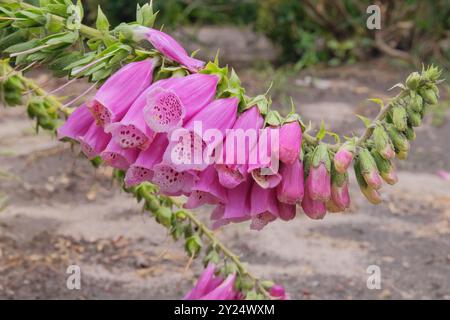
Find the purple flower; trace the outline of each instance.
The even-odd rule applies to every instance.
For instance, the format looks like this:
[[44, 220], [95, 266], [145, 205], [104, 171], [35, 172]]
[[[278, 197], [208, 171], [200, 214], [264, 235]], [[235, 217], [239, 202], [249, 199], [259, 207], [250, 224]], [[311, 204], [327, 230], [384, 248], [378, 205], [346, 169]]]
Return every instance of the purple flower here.
[[196, 182], [188, 199], [184, 206], [189, 209], [193, 209], [198, 207], [204, 204], [226, 204], [228, 201], [227, 195], [227, 191], [219, 182], [218, 178], [217, 173], [213, 166], [210, 166], [206, 169], [200, 173], [198, 181]]
[[275, 220], [279, 215], [278, 204], [276, 198], [276, 189], [272, 188], [272, 189], [263, 188], [255, 182], [252, 188], [250, 202], [251, 200], [250, 214], [251, 212], [252, 220], [251, 229], [256, 230], [260, 230], [266, 226], [270, 222]]
[[57, 135], [58, 139], [69, 138], [75, 140], [80, 136], [84, 135], [88, 130], [93, 123], [94, 123], [94, 119], [85, 104], [79, 107], [71, 114], [67, 120], [57, 131]]
[[280, 161], [287, 164], [291, 164], [298, 160], [300, 153], [301, 149], [302, 135], [302, 131], [300, 125], [298, 121], [292, 121], [294, 122], [287, 123], [283, 125], [280, 130], [279, 143], [279, 157]]
[[[177, 62], [192, 72], [196, 72], [203, 68], [205, 63], [203, 61], [190, 57], [182, 46], [174, 39], [169, 35], [161, 31], [155, 29], [149, 28], [139, 27], [136, 31], [136, 33], [144, 33], [145, 38], [155, 47], [155, 49], [171, 60]], [[142, 35], [137, 35], [137, 36], [142, 38]]]
[[131, 63], [123, 67], [108, 79], [97, 92], [92, 102], [87, 105], [99, 125], [105, 126], [113, 122], [119, 121], [122, 118], [133, 103], [141, 94], [146, 89], [151, 85], [154, 66], [154, 61], [150, 59]]
[[294, 219], [296, 215], [296, 205], [292, 205], [280, 202], [278, 204], [279, 218], [284, 221], [288, 221]]
[[283, 286], [275, 284], [270, 289], [269, 294], [274, 298], [278, 300], [289, 300], [289, 296], [287, 295], [285, 290]]
[[330, 174], [331, 164], [328, 153], [328, 149], [324, 144], [320, 144], [314, 151], [306, 183], [306, 187], [309, 191], [308, 193], [312, 200], [317, 200], [323, 202], [325, 202], [329, 200], [331, 196], [331, 179]]
[[[203, 170], [212, 163], [210, 157], [214, 152], [216, 146], [222, 146], [223, 139], [226, 130], [232, 127], [236, 120], [239, 99], [235, 98], [227, 98], [225, 99], [219, 99], [214, 101], [204, 108], [185, 124], [183, 128], [172, 132], [169, 145], [164, 155], [164, 163], [171, 164], [177, 171], [196, 170]], [[209, 133], [214, 133], [214, 136], [208, 136]]]
[[147, 102], [143, 112], [145, 121], [151, 130], [157, 132], [169, 132], [180, 127], [206, 106], [213, 101], [216, 93], [216, 88], [218, 81], [218, 77], [214, 75], [199, 74], [195, 74], [180, 78], [172, 78], [156, 84], [152, 87], [147, 96]]
[[85, 154], [88, 159], [92, 159], [101, 154], [101, 152], [105, 150], [111, 139], [111, 135], [104, 132], [103, 127], [99, 126], [94, 123], [92, 123], [89, 129], [84, 135], [77, 137], [77, 141], [80, 142], [82, 152]]
[[153, 174], [152, 183], [153, 183], [159, 186], [161, 193], [172, 196], [179, 196], [185, 194], [189, 194], [196, 181], [198, 178], [196, 173], [192, 171], [178, 172], [171, 166], [167, 164], [161, 163], [153, 166]]
[[167, 134], [157, 134], [157, 135], [149, 147], [145, 151], [141, 151], [135, 162], [131, 165], [126, 174], [125, 179], [125, 183], [127, 187], [130, 187], [141, 183], [145, 181], [151, 181], [153, 177], [153, 167], [161, 162], [163, 157], [164, 152], [167, 147], [168, 143]]
[[293, 205], [300, 203], [303, 197], [304, 191], [304, 174], [302, 162], [297, 159], [291, 164], [282, 164], [280, 168], [280, 174], [282, 178], [281, 182], [277, 187], [277, 197], [280, 202]]
[[216, 270], [216, 266], [210, 262], [201, 275], [193, 289], [184, 297], [184, 300], [237, 300], [242, 295], [234, 289], [236, 279], [236, 275], [235, 273], [228, 275], [225, 280], [219, 276], [215, 276]]
[[111, 140], [105, 149], [100, 155], [103, 161], [110, 166], [117, 169], [124, 170], [128, 169], [136, 160], [139, 153], [138, 149], [134, 148], [130, 149], [126, 149], [122, 148], [113, 140]]
[[317, 200], [312, 199], [310, 195], [309, 189], [307, 184], [304, 192], [304, 196], [301, 205], [306, 215], [312, 219], [323, 219], [326, 214], [326, 206], [324, 202]]
[[[232, 189], [246, 180], [249, 156], [251, 150], [257, 145], [258, 137], [258, 130], [262, 128], [264, 121], [257, 107], [252, 107], [240, 115], [233, 126], [233, 130], [227, 133], [225, 140], [225, 149], [223, 153], [223, 162], [216, 165], [220, 182], [224, 187]], [[243, 135], [244, 149], [239, 142], [239, 135]], [[242, 149], [238, 149], [239, 145]]]

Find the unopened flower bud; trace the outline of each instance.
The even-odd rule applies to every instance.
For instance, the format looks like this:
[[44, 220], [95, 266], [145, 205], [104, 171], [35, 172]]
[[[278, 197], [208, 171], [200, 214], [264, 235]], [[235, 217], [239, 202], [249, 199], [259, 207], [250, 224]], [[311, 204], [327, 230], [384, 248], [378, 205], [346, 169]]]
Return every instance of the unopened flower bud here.
[[388, 135], [383, 126], [379, 125], [377, 125], [374, 130], [373, 135], [376, 150], [386, 159], [391, 159], [395, 157], [395, 152], [394, 147]]
[[431, 105], [433, 105], [437, 104], [438, 100], [438, 96], [436, 93], [436, 89], [432, 88], [434, 87], [427, 86], [419, 89], [419, 93], [425, 102]]
[[422, 110], [423, 104], [423, 100], [421, 96], [415, 91], [411, 91], [410, 94], [410, 102], [409, 104], [410, 108], [416, 112], [420, 112]]
[[371, 153], [376, 163], [376, 164], [381, 176], [385, 182], [391, 185], [397, 183], [398, 179], [396, 174], [394, 165], [392, 164], [390, 160], [387, 160], [382, 157], [376, 150], [372, 150]]
[[397, 154], [397, 158], [400, 160], [406, 160], [408, 156], [408, 151], [404, 150], [400, 150]]
[[335, 168], [337, 172], [342, 174], [346, 172], [352, 161], [355, 149], [355, 145], [354, 141], [347, 141], [342, 145], [336, 153], [334, 157], [334, 168]]
[[432, 65], [433, 66], [428, 67], [428, 69], [423, 72], [422, 77], [426, 80], [432, 81], [433, 82], [437, 80], [438, 80], [441, 75], [442, 71], [437, 67]]
[[393, 108], [393, 115], [392, 113], [393, 122], [394, 126], [400, 131], [405, 131], [407, 126], [407, 114], [405, 108], [399, 105], [398, 105]]
[[[422, 119], [421, 114], [411, 109], [409, 109], [407, 110], [408, 118], [408, 123], [413, 127], [419, 127], [422, 123]], [[407, 130], [402, 130], [405, 131]]]
[[406, 138], [410, 141], [414, 141], [416, 139], [416, 135], [414, 129], [408, 126], [405, 132], [405, 134]]
[[378, 191], [370, 187], [365, 180], [363, 175], [362, 175], [359, 158], [358, 159], [354, 165], [355, 175], [359, 186], [361, 191], [366, 198], [367, 198], [370, 203], [374, 204], [378, 204], [382, 202], [382, 200], [381, 196]]
[[420, 80], [421, 78], [419, 73], [417, 72], [412, 72], [408, 77], [406, 81], [406, 84], [409, 89], [414, 90], [419, 86]]
[[331, 180], [330, 176], [331, 164], [328, 152], [328, 147], [324, 144], [319, 144], [315, 149], [313, 154], [309, 172], [307, 179], [307, 187], [309, 190], [310, 195], [312, 199], [324, 202], [329, 201], [331, 194], [330, 184]]
[[392, 125], [387, 124], [386, 127], [390, 138], [395, 148], [396, 153], [398, 154], [398, 152], [403, 151], [409, 151], [410, 145], [407, 139], [404, 134], [400, 132]]
[[350, 199], [348, 187], [349, 185], [347, 171], [343, 174], [339, 173], [332, 169], [331, 195], [331, 200], [332, 204], [327, 203], [327, 208], [330, 204], [332, 207], [336, 207], [339, 211], [343, 211], [350, 206]]
[[359, 153], [359, 161], [361, 172], [366, 182], [371, 188], [376, 189], [380, 189], [382, 185], [382, 181], [377, 168], [376, 163], [371, 154], [367, 149], [362, 149]]

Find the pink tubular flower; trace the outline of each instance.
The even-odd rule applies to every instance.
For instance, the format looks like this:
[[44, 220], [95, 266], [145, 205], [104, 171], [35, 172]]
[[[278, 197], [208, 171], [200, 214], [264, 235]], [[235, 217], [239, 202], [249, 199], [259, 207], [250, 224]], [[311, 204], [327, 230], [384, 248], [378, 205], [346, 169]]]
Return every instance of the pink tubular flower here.
[[218, 205], [212, 214], [210, 218], [214, 221], [213, 226], [215, 229], [223, 225], [227, 224], [231, 222], [242, 222], [250, 219], [250, 194], [252, 183], [250, 182], [240, 183], [237, 187], [227, 190], [227, 196], [228, 202], [223, 205]]
[[190, 57], [182, 46], [174, 39], [169, 35], [161, 31], [156, 30], [151, 28], [139, 27], [135, 32], [137, 37], [144, 37], [160, 52], [165, 56], [171, 60], [177, 62], [185, 67], [192, 72], [196, 72], [203, 68], [204, 62], [194, 58]]
[[337, 172], [342, 174], [346, 172], [351, 163], [353, 159], [354, 151], [354, 145], [350, 142], [346, 143], [344, 143], [342, 147], [338, 150], [334, 157], [334, 166]]
[[350, 206], [350, 199], [348, 187], [349, 187], [348, 178], [348, 173], [341, 174], [334, 171], [332, 175], [331, 192], [331, 199], [330, 199], [333, 203], [334, 207], [339, 211], [343, 211]]
[[152, 182], [160, 187], [161, 193], [172, 196], [179, 196], [183, 194], [189, 194], [196, 181], [198, 178], [195, 172], [190, 171], [180, 172], [176, 171], [173, 167], [167, 164], [161, 163], [153, 166], [153, 175]]
[[[234, 125], [233, 130], [226, 134], [225, 143], [224, 158], [222, 162], [216, 165], [216, 169], [218, 172], [220, 182], [224, 187], [232, 189], [246, 180], [249, 156], [250, 151], [254, 148], [258, 140], [258, 132], [262, 127], [264, 123], [264, 120], [260, 114], [258, 109], [256, 106], [247, 110], [239, 116]], [[244, 147], [241, 146], [242, 142], [238, 141], [244, 141]], [[241, 134], [244, 139], [238, 138]]]
[[184, 300], [238, 300], [240, 294], [234, 288], [236, 277], [235, 273], [228, 275], [224, 281], [220, 276], [215, 276], [216, 268], [214, 264], [210, 263], [205, 269], [201, 275], [193, 289], [184, 297]]
[[275, 284], [275, 285], [272, 286], [269, 292], [270, 295], [274, 298], [278, 300], [289, 300], [289, 296], [287, 295], [285, 290], [283, 286]]
[[257, 184], [264, 188], [274, 188], [281, 182], [281, 176], [278, 171], [279, 163], [279, 128], [268, 127], [260, 131], [261, 132], [259, 136], [258, 143], [253, 149], [250, 156], [251, 158], [253, 153], [256, 153], [256, 163], [249, 163], [248, 172], [250, 173]]
[[279, 157], [280, 161], [287, 164], [291, 164], [298, 160], [300, 153], [301, 149], [302, 135], [302, 131], [300, 125], [298, 121], [292, 121], [294, 122], [287, 123], [283, 125], [280, 130], [279, 143]]
[[193, 209], [198, 207], [204, 204], [225, 204], [228, 202], [227, 197], [227, 190], [219, 183], [217, 173], [213, 166], [210, 166], [202, 172], [199, 176], [199, 180], [196, 182], [188, 199], [184, 206], [189, 209]]
[[147, 96], [147, 104], [143, 111], [145, 121], [149, 127], [156, 132], [169, 132], [179, 127], [212, 102], [215, 96], [218, 77], [214, 75], [198, 74], [194, 74], [181, 78], [172, 78], [154, 86]]
[[326, 214], [326, 206], [324, 202], [312, 199], [309, 193], [308, 185], [306, 185], [303, 199], [301, 205], [305, 213], [309, 218], [314, 219], [323, 219]]
[[120, 120], [125, 114], [132, 104], [139, 96], [146, 89], [151, 85], [154, 66], [155, 62], [151, 59], [130, 63], [119, 70], [108, 79], [97, 92], [92, 102], [87, 105], [98, 124], [104, 126], [110, 123]]
[[281, 182], [277, 187], [277, 197], [280, 202], [293, 205], [300, 203], [303, 197], [304, 191], [304, 174], [302, 162], [297, 159], [296, 161], [291, 164], [282, 164], [280, 168], [280, 174], [282, 178]]
[[101, 153], [107, 146], [111, 139], [111, 135], [104, 132], [103, 127], [98, 126], [94, 123], [92, 123], [88, 131], [83, 135], [76, 138], [80, 143], [82, 152], [85, 154], [88, 159], [92, 159], [101, 154]]
[[279, 218], [284, 221], [288, 221], [294, 219], [296, 215], [296, 205], [290, 205], [285, 203], [279, 202], [278, 204]]
[[[238, 104], [239, 100], [237, 98], [218, 99], [211, 103], [194, 116], [182, 129], [172, 132], [171, 137], [171, 142], [164, 155], [164, 162], [172, 164], [175, 169], [179, 171], [194, 170], [203, 170], [212, 163], [210, 157], [214, 152], [216, 146], [222, 146], [225, 130], [231, 128], [236, 120]], [[212, 136], [208, 136], [211, 132]]]
[[65, 123], [57, 130], [57, 139], [70, 138], [76, 140], [80, 136], [84, 135], [90, 127], [94, 122], [94, 120], [86, 105], [82, 105], [75, 110], [69, 117]]
[[139, 184], [145, 181], [151, 181], [153, 177], [153, 167], [161, 162], [164, 152], [167, 147], [168, 143], [167, 135], [163, 134], [158, 134], [153, 141], [149, 147], [145, 151], [141, 151], [135, 162], [131, 165], [126, 174], [125, 179], [125, 186], [130, 187]]
[[331, 168], [331, 164], [328, 153], [328, 150], [326, 146], [321, 143], [314, 151], [306, 183], [306, 187], [309, 191], [311, 199], [320, 201], [325, 202], [329, 200], [331, 196], [331, 190], [330, 186], [331, 182], [330, 172]]
[[268, 223], [275, 220], [279, 215], [278, 204], [276, 198], [276, 191], [273, 187], [272, 189], [263, 188], [256, 183], [254, 183], [252, 188], [251, 195], [251, 204], [250, 211], [252, 218], [251, 229], [256, 230], [260, 230], [264, 228]]
[[105, 149], [100, 155], [103, 161], [110, 166], [117, 169], [124, 170], [128, 169], [136, 160], [139, 152], [136, 148], [130, 149], [125, 149], [120, 147], [115, 141], [111, 140]]

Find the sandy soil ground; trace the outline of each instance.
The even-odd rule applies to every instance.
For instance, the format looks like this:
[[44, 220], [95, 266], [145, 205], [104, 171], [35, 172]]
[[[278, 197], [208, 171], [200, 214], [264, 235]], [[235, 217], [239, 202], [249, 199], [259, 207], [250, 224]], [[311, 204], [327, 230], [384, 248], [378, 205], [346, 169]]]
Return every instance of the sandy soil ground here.
[[[195, 262], [190, 270], [184, 271], [188, 261], [180, 245], [172, 242], [163, 228], [142, 212], [133, 199], [111, 183], [111, 171], [106, 168], [95, 169], [74, 150], [45, 134], [35, 135], [23, 108], [0, 109], [0, 200], [0, 275], [0, 299], [97, 299], [101, 298], [144, 299], [179, 299], [189, 289], [201, 269], [200, 262]], [[383, 189], [386, 201], [380, 206], [368, 205], [353, 183], [351, 193], [353, 201], [351, 210], [344, 214], [330, 214], [322, 221], [310, 221], [300, 212], [297, 219], [288, 223], [276, 222], [261, 232], [250, 231], [246, 224], [228, 226], [218, 234], [248, 264], [253, 273], [261, 277], [275, 280], [285, 285], [294, 299], [450, 299], [450, 183], [439, 178], [435, 173], [438, 169], [450, 170], [448, 146], [449, 126], [431, 127], [429, 119], [420, 130], [408, 163], [400, 166], [399, 185]], [[376, 61], [369, 64], [299, 74], [286, 79], [286, 84], [274, 90], [277, 104], [285, 93], [293, 95], [298, 105], [298, 110], [304, 117], [317, 123], [322, 119], [331, 124], [333, 130], [346, 134], [361, 127], [353, 114], [374, 115], [378, 109], [368, 104], [366, 98], [377, 96], [385, 97], [387, 88], [404, 78], [406, 71], [387, 65], [387, 61]], [[262, 92], [272, 76], [253, 70], [241, 72], [242, 80], [255, 92]], [[66, 268], [72, 264], [80, 265], [82, 274], [82, 290], [68, 290], [66, 286]], [[381, 290], [369, 290], [366, 285], [368, 275], [366, 271], [371, 264], [381, 268]], [[209, 207], [197, 212], [207, 221]], [[41, 84], [47, 77], [41, 73], [34, 75]], [[67, 96], [80, 89], [66, 91]], [[46, 87], [54, 87], [57, 83], [49, 83]]]

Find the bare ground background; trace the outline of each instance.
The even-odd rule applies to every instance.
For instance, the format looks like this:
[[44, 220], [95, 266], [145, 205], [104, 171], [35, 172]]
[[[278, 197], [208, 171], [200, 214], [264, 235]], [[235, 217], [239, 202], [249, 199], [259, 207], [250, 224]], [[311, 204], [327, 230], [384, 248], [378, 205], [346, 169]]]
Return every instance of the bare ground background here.
[[[184, 270], [188, 260], [179, 243], [173, 243], [163, 228], [142, 212], [133, 199], [111, 183], [111, 171], [106, 168], [95, 169], [75, 151], [46, 134], [35, 135], [33, 125], [27, 118], [24, 108], [6, 108], [0, 107], [0, 200], [0, 272], [0, 299], [98, 299], [102, 298], [141, 299], [179, 299], [192, 285], [201, 270], [200, 261], [195, 262], [190, 270]], [[219, 232], [220, 237], [245, 261], [256, 275], [283, 283], [294, 299], [450, 299], [450, 183], [436, 176], [437, 169], [450, 170], [449, 145], [450, 127], [446, 124], [436, 128], [429, 115], [413, 144], [411, 155], [405, 164], [399, 164], [399, 183], [394, 187], [385, 187], [383, 191], [386, 201], [380, 206], [369, 205], [358, 191], [353, 178], [351, 194], [353, 200], [352, 209], [343, 214], [330, 214], [322, 221], [310, 221], [301, 212], [293, 222], [274, 222], [261, 232], [250, 231], [247, 224], [231, 225]], [[381, 59], [351, 66], [303, 72], [286, 77], [266, 68], [239, 68], [239, 73], [250, 93], [264, 92], [271, 79], [277, 81], [273, 92], [277, 106], [285, 95], [293, 95], [298, 111], [304, 118], [318, 124], [322, 118], [336, 131], [346, 135], [363, 127], [353, 114], [375, 115], [378, 109], [366, 101], [368, 97], [388, 97], [387, 89], [404, 78], [410, 71], [393, 65], [390, 61]], [[82, 289], [71, 291], [66, 288], [66, 267], [71, 264], [80, 265], [82, 273]], [[369, 290], [366, 286], [368, 265], [379, 265], [383, 281], [381, 290]], [[61, 84], [61, 80], [48, 82], [48, 74], [36, 72], [31, 75], [48, 89]], [[66, 96], [72, 96], [86, 88], [86, 83], [79, 83], [64, 92]], [[204, 208], [197, 213], [206, 221], [211, 208]]]

